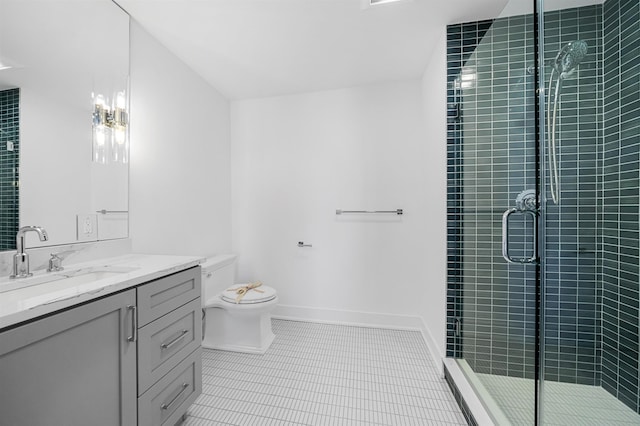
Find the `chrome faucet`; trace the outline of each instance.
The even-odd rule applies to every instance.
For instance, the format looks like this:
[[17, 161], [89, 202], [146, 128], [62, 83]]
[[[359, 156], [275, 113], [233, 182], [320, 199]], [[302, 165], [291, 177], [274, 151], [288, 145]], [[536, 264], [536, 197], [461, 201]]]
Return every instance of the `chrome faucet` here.
[[48, 237], [47, 233], [42, 227], [36, 226], [24, 226], [19, 229], [16, 236], [17, 253], [14, 255], [13, 268], [13, 273], [9, 278], [23, 278], [31, 276], [32, 274], [29, 269], [29, 257], [25, 250], [25, 234], [30, 231], [38, 233], [40, 241], [47, 241]]

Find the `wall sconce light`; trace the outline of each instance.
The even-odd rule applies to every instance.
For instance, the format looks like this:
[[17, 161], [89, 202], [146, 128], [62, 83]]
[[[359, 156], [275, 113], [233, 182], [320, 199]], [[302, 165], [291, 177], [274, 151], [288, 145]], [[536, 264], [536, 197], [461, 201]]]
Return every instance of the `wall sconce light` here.
[[100, 94], [92, 96], [94, 100], [93, 121], [93, 154], [92, 158], [94, 162], [105, 164], [110, 162], [121, 163], [128, 163], [128, 113], [126, 107], [126, 95], [124, 91], [120, 91], [114, 96], [111, 108], [104, 96]]

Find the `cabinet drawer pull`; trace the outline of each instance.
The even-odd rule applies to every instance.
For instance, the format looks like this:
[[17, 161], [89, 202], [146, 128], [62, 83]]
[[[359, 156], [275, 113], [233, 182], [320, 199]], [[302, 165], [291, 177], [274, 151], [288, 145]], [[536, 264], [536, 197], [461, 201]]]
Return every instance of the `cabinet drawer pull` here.
[[127, 305], [127, 310], [131, 311], [132, 319], [132, 332], [131, 336], [128, 336], [127, 339], [130, 342], [137, 342], [138, 336], [137, 312], [137, 306], [133, 305]]
[[165, 343], [161, 344], [161, 350], [169, 349], [170, 348], [184, 338], [188, 331], [187, 329], [183, 329], [180, 335], [178, 336], [168, 343]]
[[189, 386], [189, 384], [187, 383], [183, 383], [180, 390], [170, 402], [161, 404], [161, 409], [165, 410], [169, 409], [170, 406], [175, 403], [178, 399], [185, 391]]

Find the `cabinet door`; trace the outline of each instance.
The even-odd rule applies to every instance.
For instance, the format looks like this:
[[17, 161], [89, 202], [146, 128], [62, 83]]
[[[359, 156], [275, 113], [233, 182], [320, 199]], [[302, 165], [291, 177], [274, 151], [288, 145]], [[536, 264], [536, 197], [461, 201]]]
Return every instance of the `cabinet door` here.
[[42, 318], [10, 330], [0, 333], [0, 425], [26, 425], [30, 426], [49, 425], [81, 426], [90, 425], [119, 425], [128, 426], [136, 424], [136, 343], [128, 340], [133, 332], [133, 312], [126, 307], [136, 303], [135, 290], [129, 290], [65, 311]]

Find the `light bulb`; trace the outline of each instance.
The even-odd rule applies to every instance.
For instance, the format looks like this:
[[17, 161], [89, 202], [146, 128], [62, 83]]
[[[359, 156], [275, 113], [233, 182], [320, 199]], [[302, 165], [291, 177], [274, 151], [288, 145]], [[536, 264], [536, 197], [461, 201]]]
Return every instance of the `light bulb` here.
[[116, 107], [121, 109], [125, 109], [126, 107], [126, 97], [124, 92], [122, 91], [120, 92], [118, 92], [116, 96]]
[[125, 144], [125, 136], [126, 136], [124, 127], [119, 126], [115, 128], [115, 140], [116, 144], [121, 145]]
[[95, 132], [95, 136], [96, 144], [99, 147], [103, 147], [105, 144], [105, 130], [104, 126], [96, 126]]

